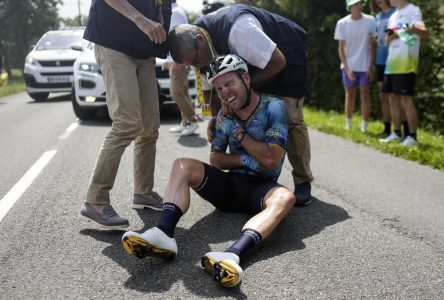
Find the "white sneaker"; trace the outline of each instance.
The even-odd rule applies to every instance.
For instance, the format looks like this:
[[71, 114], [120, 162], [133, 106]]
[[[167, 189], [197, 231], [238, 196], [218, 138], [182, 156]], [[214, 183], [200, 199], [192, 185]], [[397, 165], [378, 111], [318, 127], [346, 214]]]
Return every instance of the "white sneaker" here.
[[417, 140], [416, 140], [412, 137], [411, 136], [407, 136], [401, 144], [403, 146], [413, 146], [417, 144], [418, 143]]
[[380, 139], [380, 142], [384, 143], [388, 143], [396, 141], [400, 141], [401, 137], [394, 132], [392, 133], [387, 137], [383, 139]]
[[346, 130], [351, 130], [352, 128], [352, 119], [346, 119], [346, 123], [345, 126]]
[[143, 258], [147, 256], [158, 257], [167, 260], [172, 260], [177, 255], [178, 249], [175, 239], [168, 236], [161, 230], [156, 227], [154, 227], [140, 234], [135, 232], [130, 231], [125, 233], [122, 237], [122, 241], [124, 249], [130, 254], [135, 256], [139, 258]]
[[208, 274], [212, 275], [214, 280], [224, 287], [233, 287], [239, 284], [242, 280], [243, 275], [243, 271], [239, 264], [240, 259], [236, 254], [228, 252], [210, 252], [205, 254], [202, 258], [201, 263], [202, 266]]
[[181, 136], [188, 136], [194, 134], [194, 132], [198, 129], [199, 125], [198, 126], [197, 122], [189, 122], [184, 128], [181, 133]]
[[361, 124], [360, 129], [361, 133], [366, 133], [368, 130], [368, 122], [366, 121], [362, 121]]
[[177, 126], [175, 126], [169, 129], [169, 132], [172, 133], [181, 133], [186, 127], [181, 124]]

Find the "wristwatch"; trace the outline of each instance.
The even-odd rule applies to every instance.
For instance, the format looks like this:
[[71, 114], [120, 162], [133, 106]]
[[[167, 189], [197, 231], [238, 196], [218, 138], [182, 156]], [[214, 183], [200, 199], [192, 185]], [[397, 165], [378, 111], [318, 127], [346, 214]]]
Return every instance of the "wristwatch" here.
[[244, 131], [239, 131], [235, 136], [235, 138], [239, 143], [244, 139], [246, 132]]

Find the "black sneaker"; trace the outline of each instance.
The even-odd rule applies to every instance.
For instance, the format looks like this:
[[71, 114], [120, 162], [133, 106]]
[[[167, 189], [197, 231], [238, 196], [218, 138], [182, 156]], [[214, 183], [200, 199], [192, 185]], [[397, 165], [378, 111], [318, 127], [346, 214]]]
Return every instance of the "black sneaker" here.
[[134, 194], [133, 200], [133, 204], [132, 208], [135, 209], [140, 209], [149, 208], [158, 211], [162, 211], [163, 207], [163, 199], [160, 195], [155, 192], [151, 194], [146, 196], [138, 194]]
[[90, 204], [85, 202], [82, 206], [80, 213], [80, 217], [86, 220], [97, 224], [103, 227], [112, 229], [117, 228], [121, 228], [130, 226], [128, 220], [118, 215], [111, 205], [106, 205], [101, 214], [93, 208]]
[[307, 206], [311, 203], [312, 199], [311, 192], [311, 183], [309, 182], [304, 182], [300, 184], [297, 184], [295, 187], [294, 194], [296, 198], [296, 201], [295, 206], [302, 207]]

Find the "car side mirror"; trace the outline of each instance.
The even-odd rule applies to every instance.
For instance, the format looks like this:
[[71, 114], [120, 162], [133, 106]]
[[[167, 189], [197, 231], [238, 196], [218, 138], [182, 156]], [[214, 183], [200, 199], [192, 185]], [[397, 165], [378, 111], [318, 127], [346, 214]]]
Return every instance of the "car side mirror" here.
[[75, 43], [71, 45], [71, 49], [75, 50], [76, 51], [83, 51], [83, 48], [81, 43]]

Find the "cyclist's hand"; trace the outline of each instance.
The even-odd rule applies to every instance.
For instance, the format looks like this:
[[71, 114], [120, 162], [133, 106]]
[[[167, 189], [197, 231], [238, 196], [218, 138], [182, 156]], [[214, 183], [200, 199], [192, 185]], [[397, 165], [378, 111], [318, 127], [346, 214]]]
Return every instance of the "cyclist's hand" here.
[[207, 137], [209, 142], [211, 143], [213, 141], [214, 137], [215, 128], [217, 119], [213, 117], [213, 119], [212, 117], [208, 123], [207, 130]]
[[222, 108], [223, 115], [225, 116], [229, 115], [233, 115], [234, 113], [233, 109], [228, 105], [226, 103], [222, 102], [221, 108]]
[[233, 126], [231, 133], [232, 137], [236, 140], [238, 140], [238, 136], [240, 133], [244, 133], [246, 132], [242, 125], [238, 122], [236, 122]]

